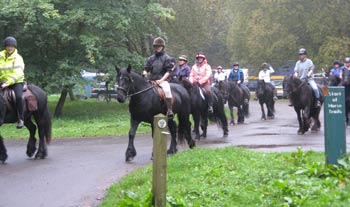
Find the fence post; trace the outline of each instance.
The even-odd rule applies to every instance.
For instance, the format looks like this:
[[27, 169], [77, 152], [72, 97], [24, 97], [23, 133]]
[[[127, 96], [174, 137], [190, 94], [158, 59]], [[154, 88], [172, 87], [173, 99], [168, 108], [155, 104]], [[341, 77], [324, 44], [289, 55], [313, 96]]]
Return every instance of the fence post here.
[[324, 118], [325, 140], [325, 144], [326, 164], [337, 164], [337, 160], [344, 157], [346, 154], [345, 124], [345, 96], [344, 87], [329, 87], [328, 93], [325, 97], [324, 112]]
[[152, 202], [155, 207], [166, 207], [166, 169], [167, 161], [166, 163], [167, 155], [167, 134], [169, 134], [167, 131], [167, 118], [163, 114], [159, 114], [154, 116], [153, 127], [153, 135], [154, 133], [153, 142], [153, 180], [152, 193], [153, 199], [152, 197]]

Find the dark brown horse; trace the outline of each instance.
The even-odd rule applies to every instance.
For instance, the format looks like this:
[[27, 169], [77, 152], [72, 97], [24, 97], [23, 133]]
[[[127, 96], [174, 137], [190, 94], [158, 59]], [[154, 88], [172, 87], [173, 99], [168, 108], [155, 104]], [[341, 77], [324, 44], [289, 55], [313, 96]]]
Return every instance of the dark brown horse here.
[[256, 94], [259, 101], [259, 103], [261, 107], [262, 114], [261, 118], [262, 120], [266, 120], [266, 116], [264, 108], [264, 104], [266, 105], [267, 111], [267, 118], [272, 119], [274, 118], [275, 106], [275, 102], [273, 99], [274, 94], [272, 86], [270, 84], [272, 83], [265, 83], [265, 81], [263, 80], [258, 80], [257, 85]]
[[[290, 100], [296, 112], [299, 124], [299, 128], [297, 132], [299, 134], [303, 134], [309, 130], [311, 123], [313, 123], [311, 129], [313, 131], [319, 131], [321, 124], [319, 118], [319, 114], [322, 107], [316, 107], [316, 100], [314, 96], [313, 91], [306, 81], [301, 80], [294, 76], [287, 76], [283, 81], [283, 90], [287, 93]], [[320, 99], [321, 105], [324, 101], [323, 91], [319, 86]]]
[[[24, 117], [24, 124], [30, 133], [29, 140], [27, 145], [27, 149], [26, 153], [28, 157], [32, 157], [36, 151], [35, 159], [44, 159], [47, 155], [47, 151], [46, 144], [50, 142], [51, 138], [51, 120], [48, 107], [47, 95], [42, 89], [37, 86], [33, 85], [28, 85], [28, 90], [30, 90], [35, 97], [37, 101], [37, 106], [35, 110], [25, 110]], [[17, 115], [16, 110], [8, 106], [8, 105], [1, 93], [0, 98], [0, 125], [4, 123], [15, 123], [17, 120]], [[7, 151], [3, 142], [3, 138], [4, 137], [0, 136], [0, 161], [5, 162], [8, 156]], [[35, 136], [37, 127], [38, 128], [39, 140], [39, 146], [37, 151], [36, 144], [36, 140]], [[35, 123], [32, 122], [34, 118]]]
[[238, 85], [236, 81], [229, 81], [225, 82], [222, 82], [216, 86], [220, 89], [219, 90], [223, 95], [225, 100], [227, 100], [230, 112], [231, 118], [231, 120], [230, 124], [233, 125], [235, 124], [235, 120], [233, 111], [233, 107], [237, 107], [237, 114], [238, 118], [237, 120], [238, 124], [244, 123], [244, 118], [248, 116], [249, 114], [249, 107], [250, 93], [248, 88], [244, 89]]
[[[166, 114], [167, 107], [163, 101], [160, 101], [160, 97], [155, 88], [149, 81], [140, 74], [132, 70], [130, 65], [126, 68], [119, 69], [121, 68], [116, 67], [117, 75], [116, 79], [118, 83], [117, 100], [122, 103], [126, 101], [128, 97], [130, 98], [129, 103], [130, 120], [129, 141], [127, 149], [125, 154], [127, 162], [132, 160], [136, 155], [136, 150], [134, 146], [134, 139], [138, 125], [142, 122], [150, 123], [153, 131], [153, 117], [159, 113]], [[170, 85], [172, 94], [174, 99], [173, 106], [173, 112], [177, 115], [179, 122], [178, 128], [175, 120], [171, 119], [168, 120], [168, 127], [171, 134], [171, 142], [168, 150], [168, 154], [172, 154], [177, 152], [177, 140], [182, 141], [186, 140], [190, 148], [194, 147], [195, 143], [191, 136], [191, 127], [189, 119], [191, 109], [190, 96], [184, 87], [179, 84], [171, 83]]]

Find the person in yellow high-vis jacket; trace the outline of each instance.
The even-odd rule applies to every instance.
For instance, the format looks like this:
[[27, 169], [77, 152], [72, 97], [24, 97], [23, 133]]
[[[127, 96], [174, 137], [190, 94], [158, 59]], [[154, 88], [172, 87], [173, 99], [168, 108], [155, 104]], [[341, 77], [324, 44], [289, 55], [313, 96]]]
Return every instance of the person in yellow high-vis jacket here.
[[0, 52], [0, 80], [1, 88], [5, 88], [8, 87], [14, 90], [16, 97], [16, 105], [18, 117], [17, 118], [17, 128], [22, 128], [24, 123], [24, 116], [22, 99], [24, 83], [24, 62], [22, 57], [18, 54], [17, 47], [17, 40], [13, 37], [5, 37], [4, 42], [5, 50]]

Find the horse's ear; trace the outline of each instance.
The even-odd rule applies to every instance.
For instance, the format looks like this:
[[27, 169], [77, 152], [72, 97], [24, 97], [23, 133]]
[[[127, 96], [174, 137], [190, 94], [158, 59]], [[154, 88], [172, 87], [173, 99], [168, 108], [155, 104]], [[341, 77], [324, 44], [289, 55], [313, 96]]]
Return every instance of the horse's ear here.
[[128, 73], [130, 73], [132, 68], [131, 67], [130, 63], [127, 68]]
[[120, 73], [120, 69], [116, 64], [115, 69], [117, 73]]

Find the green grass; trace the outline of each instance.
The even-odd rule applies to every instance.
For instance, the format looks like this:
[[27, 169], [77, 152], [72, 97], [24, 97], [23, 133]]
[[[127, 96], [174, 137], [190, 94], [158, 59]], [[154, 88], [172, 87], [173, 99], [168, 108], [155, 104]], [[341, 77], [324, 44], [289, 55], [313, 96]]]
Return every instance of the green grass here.
[[[167, 206], [191, 206], [195, 207], [214, 206], [240, 206], [267, 206], [344, 206], [348, 206], [350, 202], [350, 188], [349, 184], [350, 174], [350, 162], [343, 160], [343, 164], [339, 167], [324, 167], [324, 153], [316, 153], [311, 151], [306, 153], [300, 150], [294, 153], [263, 153], [253, 152], [245, 149], [228, 147], [223, 149], [198, 149], [184, 151], [174, 156], [168, 158], [167, 171]], [[150, 206], [152, 179], [152, 165], [134, 171], [109, 189], [106, 197], [101, 206], [105, 207], [120, 206]]]
[[[63, 114], [61, 118], [57, 119], [52, 119], [53, 126], [52, 127], [52, 132], [53, 138], [72, 137], [101, 136], [109, 136], [124, 135], [128, 133], [130, 122], [128, 107], [128, 103], [120, 104], [114, 98], [111, 102], [99, 101], [95, 99], [79, 100], [72, 101], [67, 97], [63, 110]], [[1, 127], [1, 135], [5, 138], [25, 138], [29, 137], [29, 133], [27, 129], [23, 129], [19, 130], [15, 128], [16, 124], [6, 124]], [[49, 106], [52, 117], [59, 97], [57, 95], [49, 96]], [[136, 133], [143, 133], [150, 132], [151, 130], [148, 124], [141, 123]]]

